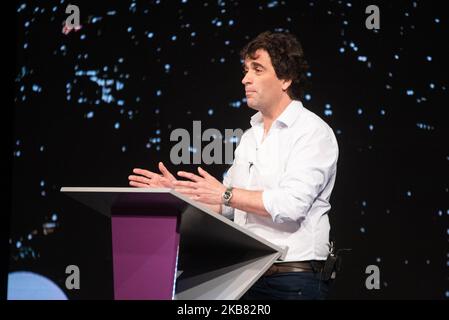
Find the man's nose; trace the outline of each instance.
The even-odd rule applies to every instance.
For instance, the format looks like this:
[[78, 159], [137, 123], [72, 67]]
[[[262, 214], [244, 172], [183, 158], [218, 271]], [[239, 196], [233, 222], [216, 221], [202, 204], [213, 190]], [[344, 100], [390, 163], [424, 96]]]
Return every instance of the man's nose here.
[[243, 78], [241, 82], [242, 82], [243, 86], [244, 85], [251, 82], [250, 80], [249, 73], [248, 71]]

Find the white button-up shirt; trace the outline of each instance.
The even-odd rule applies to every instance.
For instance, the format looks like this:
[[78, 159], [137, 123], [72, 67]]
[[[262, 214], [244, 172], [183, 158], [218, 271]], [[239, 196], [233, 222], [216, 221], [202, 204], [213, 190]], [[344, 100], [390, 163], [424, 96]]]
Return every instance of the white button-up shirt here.
[[251, 128], [244, 133], [236, 150], [233, 164], [224, 177], [223, 183], [227, 186], [249, 190], [262, 191], [263, 204], [270, 217], [263, 216], [231, 208], [223, 205], [222, 210], [223, 215], [234, 218], [234, 222], [277, 245], [288, 249], [285, 261], [325, 260], [329, 253], [329, 233], [330, 227], [328, 213], [331, 207], [329, 200], [335, 182], [338, 153], [338, 145], [332, 129], [318, 116], [304, 107], [300, 101], [293, 100], [273, 123], [265, 138], [263, 120], [260, 111], [250, 118]]

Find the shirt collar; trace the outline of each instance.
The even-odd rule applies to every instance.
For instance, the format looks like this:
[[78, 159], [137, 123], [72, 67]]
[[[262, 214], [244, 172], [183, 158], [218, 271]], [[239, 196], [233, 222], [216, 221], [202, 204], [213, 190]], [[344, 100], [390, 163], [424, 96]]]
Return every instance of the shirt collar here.
[[[292, 100], [292, 101], [284, 110], [278, 117], [274, 122], [277, 122], [286, 126], [289, 127], [292, 125], [299, 115], [300, 111], [300, 110], [303, 106], [301, 102], [298, 100]], [[261, 113], [260, 111], [258, 112], [252, 116], [250, 122], [251, 126], [259, 125], [263, 123], [263, 118]]]

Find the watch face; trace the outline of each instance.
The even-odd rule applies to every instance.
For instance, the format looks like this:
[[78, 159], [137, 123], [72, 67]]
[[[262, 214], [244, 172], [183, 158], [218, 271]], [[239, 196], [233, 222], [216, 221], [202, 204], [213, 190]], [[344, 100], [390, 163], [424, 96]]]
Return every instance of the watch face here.
[[225, 192], [223, 197], [224, 197], [225, 200], [227, 200], [231, 197], [230, 196], [229, 192]]

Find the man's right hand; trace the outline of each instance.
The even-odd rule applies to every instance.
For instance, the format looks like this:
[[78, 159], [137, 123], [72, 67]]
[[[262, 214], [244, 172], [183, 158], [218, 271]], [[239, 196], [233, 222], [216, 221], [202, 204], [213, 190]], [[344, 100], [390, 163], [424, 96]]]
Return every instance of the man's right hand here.
[[131, 175], [128, 177], [130, 186], [144, 188], [174, 188], [173, 182], [177, 180], [167, 169], [161, 161], [158, 165], [161, 174], [155, 173], [148, 170], [137, 168], [133, 169], [133, 173], [136, 175]]
[[[160, 161], [158, 165], [161, 174], [155, 173], [151, 171], [138, 168], [133, 169], [134, 176], [133, 174], [128, 177], [130, 186], [142, 188], [174, 188], [173, 182], [177, 180]], [[211, 205], [203, 203], [201, 204], [205, 206], [217, 213], [221, 213], [221, 205]], [[184, 194], [191, 199], [194, 199], [190, 194]]]

